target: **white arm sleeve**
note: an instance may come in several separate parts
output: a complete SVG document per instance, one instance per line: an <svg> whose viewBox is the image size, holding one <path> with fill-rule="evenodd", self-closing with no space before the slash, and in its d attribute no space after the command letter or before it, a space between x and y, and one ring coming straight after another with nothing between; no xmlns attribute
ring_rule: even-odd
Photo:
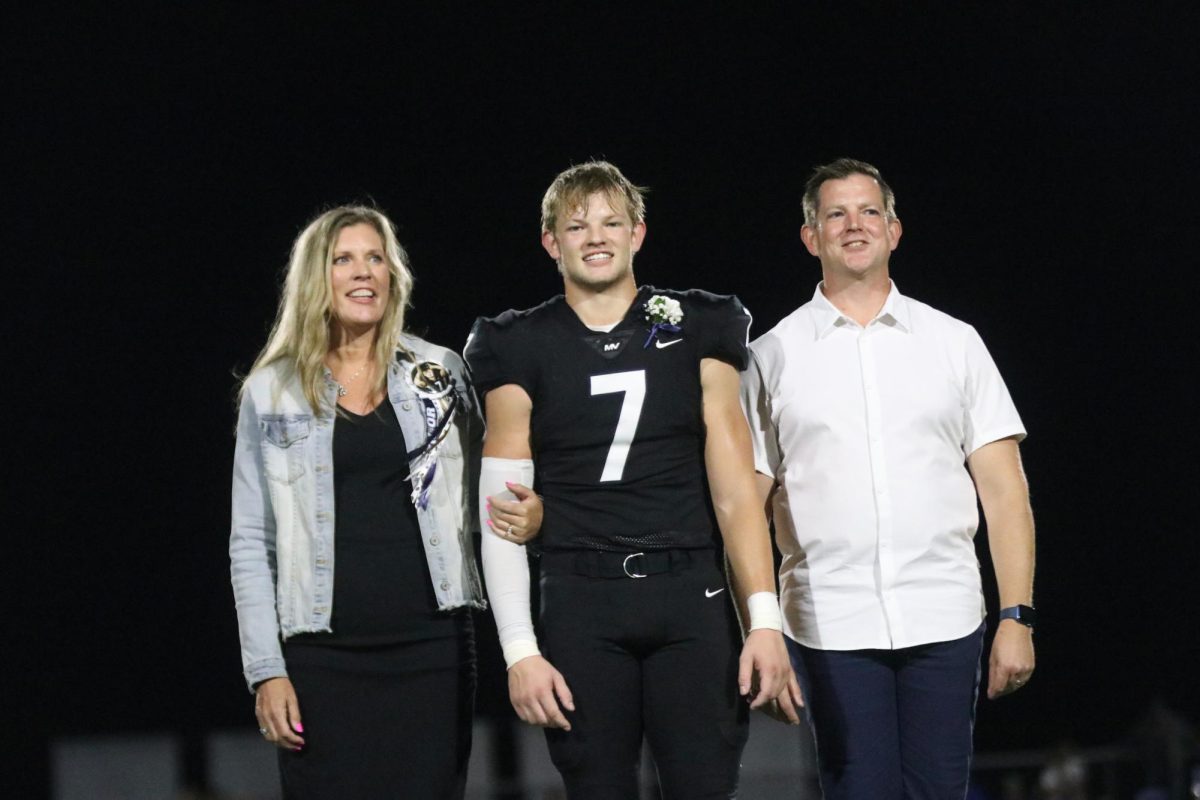
<svg viewBox="0 0 1200 800"><path fill-rule="evenodd" d="M481 549L483 572L507 668L527 657L540 654L532 623L530 604L530 576L525 547L506 540L491 532L485 521L488 517L487 497L510 500L517 499L506 489L506 480L532 487L534 483L534 466L532 460L483 457L481 463L478 504L482 533Z"/></svg>

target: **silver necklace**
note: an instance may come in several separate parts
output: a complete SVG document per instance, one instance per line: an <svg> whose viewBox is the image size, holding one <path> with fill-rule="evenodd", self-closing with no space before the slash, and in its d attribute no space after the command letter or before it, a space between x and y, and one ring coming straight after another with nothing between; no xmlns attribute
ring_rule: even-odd
<svg viewBox="0 0 1200 800"><path fill-rule="evenodd" d="M367 361L348 379L343 383L335 378L334 381L337 388L337 395L340 397L345 397L348 393L346 386L350 384L359 377L359 376L370 363L370 361Z"/></svg>

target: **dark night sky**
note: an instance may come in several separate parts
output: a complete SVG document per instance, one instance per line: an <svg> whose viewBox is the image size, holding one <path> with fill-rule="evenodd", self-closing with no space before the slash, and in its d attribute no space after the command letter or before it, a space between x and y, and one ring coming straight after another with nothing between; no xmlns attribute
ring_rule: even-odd
<svg viewBox="0 0 1200 800"><path fill-rule="evenodd" d="M802 16L756 2L740 13L701 3L623 14L604 4L535 13L507 8L405 15L316 3L289 5L189 4L182 10L56 8L7 24L4 174L11 276L18 278L10 345L10 544L6 706L10 723L32 732L26 754L39 764L41 737L117 731L193 730L253 723L240 671L226 551L235 369L246 369L264 341L290 240L326 204L370 197L395 219L418 279L410 328L459 349L475 316L535 304L562 287L537 238L539 196L556 172L573 162L604 155L649 187L649 237L635 267L641 282L739 293L762 333L811 294L820 269L799 243L800 188L812 165L849 154L878 164L896 191L905 233L891 270L902 291L977 326L999 364L1031 434L1023 448L1039 527L1038 678L1015 698L980 705L979 749L1118 741L1156 696L1198 721L1195 529L1185 498L1194 493L1196 437L1190 392L1197 348L1183 330L1197 238L1195 93L1197 17L1071 6L923 12L853 3Z"/></svg>

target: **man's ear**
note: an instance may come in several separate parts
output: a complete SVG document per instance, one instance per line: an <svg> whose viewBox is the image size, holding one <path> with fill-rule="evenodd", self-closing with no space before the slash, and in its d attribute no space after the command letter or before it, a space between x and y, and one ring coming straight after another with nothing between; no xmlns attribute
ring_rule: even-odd
<svg viewBox="0 0 1200 800"><path fill-rule="evenodd" d="M631 243L631 252L636 253L639 251L644 242L647 229L644 221L636 223L632 226Z"/></svg>
<svg viewBox="0 0 1200 800"><path fill-rule="evenodd" d="M889 235L890 251L894 251L897 247L902 234L902 226L898 218L894 218L888 222L888 231Z"/></svg>
<svg viewBox="0 0 1200 800"><path fill-rule="evenodd" d="M817 248L817 231L811 226L804 224L801 229L801 238L806 248L811 255L819 257L819 252Z"/></svg>
<svg viewBox="0 0 1200 800"><path fill-rule="evenodd" d="M541 235L541 242L543 247L555 262L560 258L561 254L556 238L553 232L549 231L543 231Z"/></svg>

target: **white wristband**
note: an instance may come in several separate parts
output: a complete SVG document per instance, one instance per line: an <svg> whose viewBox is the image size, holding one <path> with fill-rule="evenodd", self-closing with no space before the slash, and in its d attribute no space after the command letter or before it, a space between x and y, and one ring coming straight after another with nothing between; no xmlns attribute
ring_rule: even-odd
<svg viewBox="0 0 1200 800"><path fill-rule="evenodd" d="M536 642L527 640L516 640L502 644L502 652L507 668L511 668L519 661L531 656L540 655L540 650Z"/></svg>
<svg viewBox="0 0 1200 800"><path fill-rule="evenodd" d="M773 592L764 591L751 594L746 601L750 620L749 631L763 628L782 631L782 621L777 595Z"/></svg>

